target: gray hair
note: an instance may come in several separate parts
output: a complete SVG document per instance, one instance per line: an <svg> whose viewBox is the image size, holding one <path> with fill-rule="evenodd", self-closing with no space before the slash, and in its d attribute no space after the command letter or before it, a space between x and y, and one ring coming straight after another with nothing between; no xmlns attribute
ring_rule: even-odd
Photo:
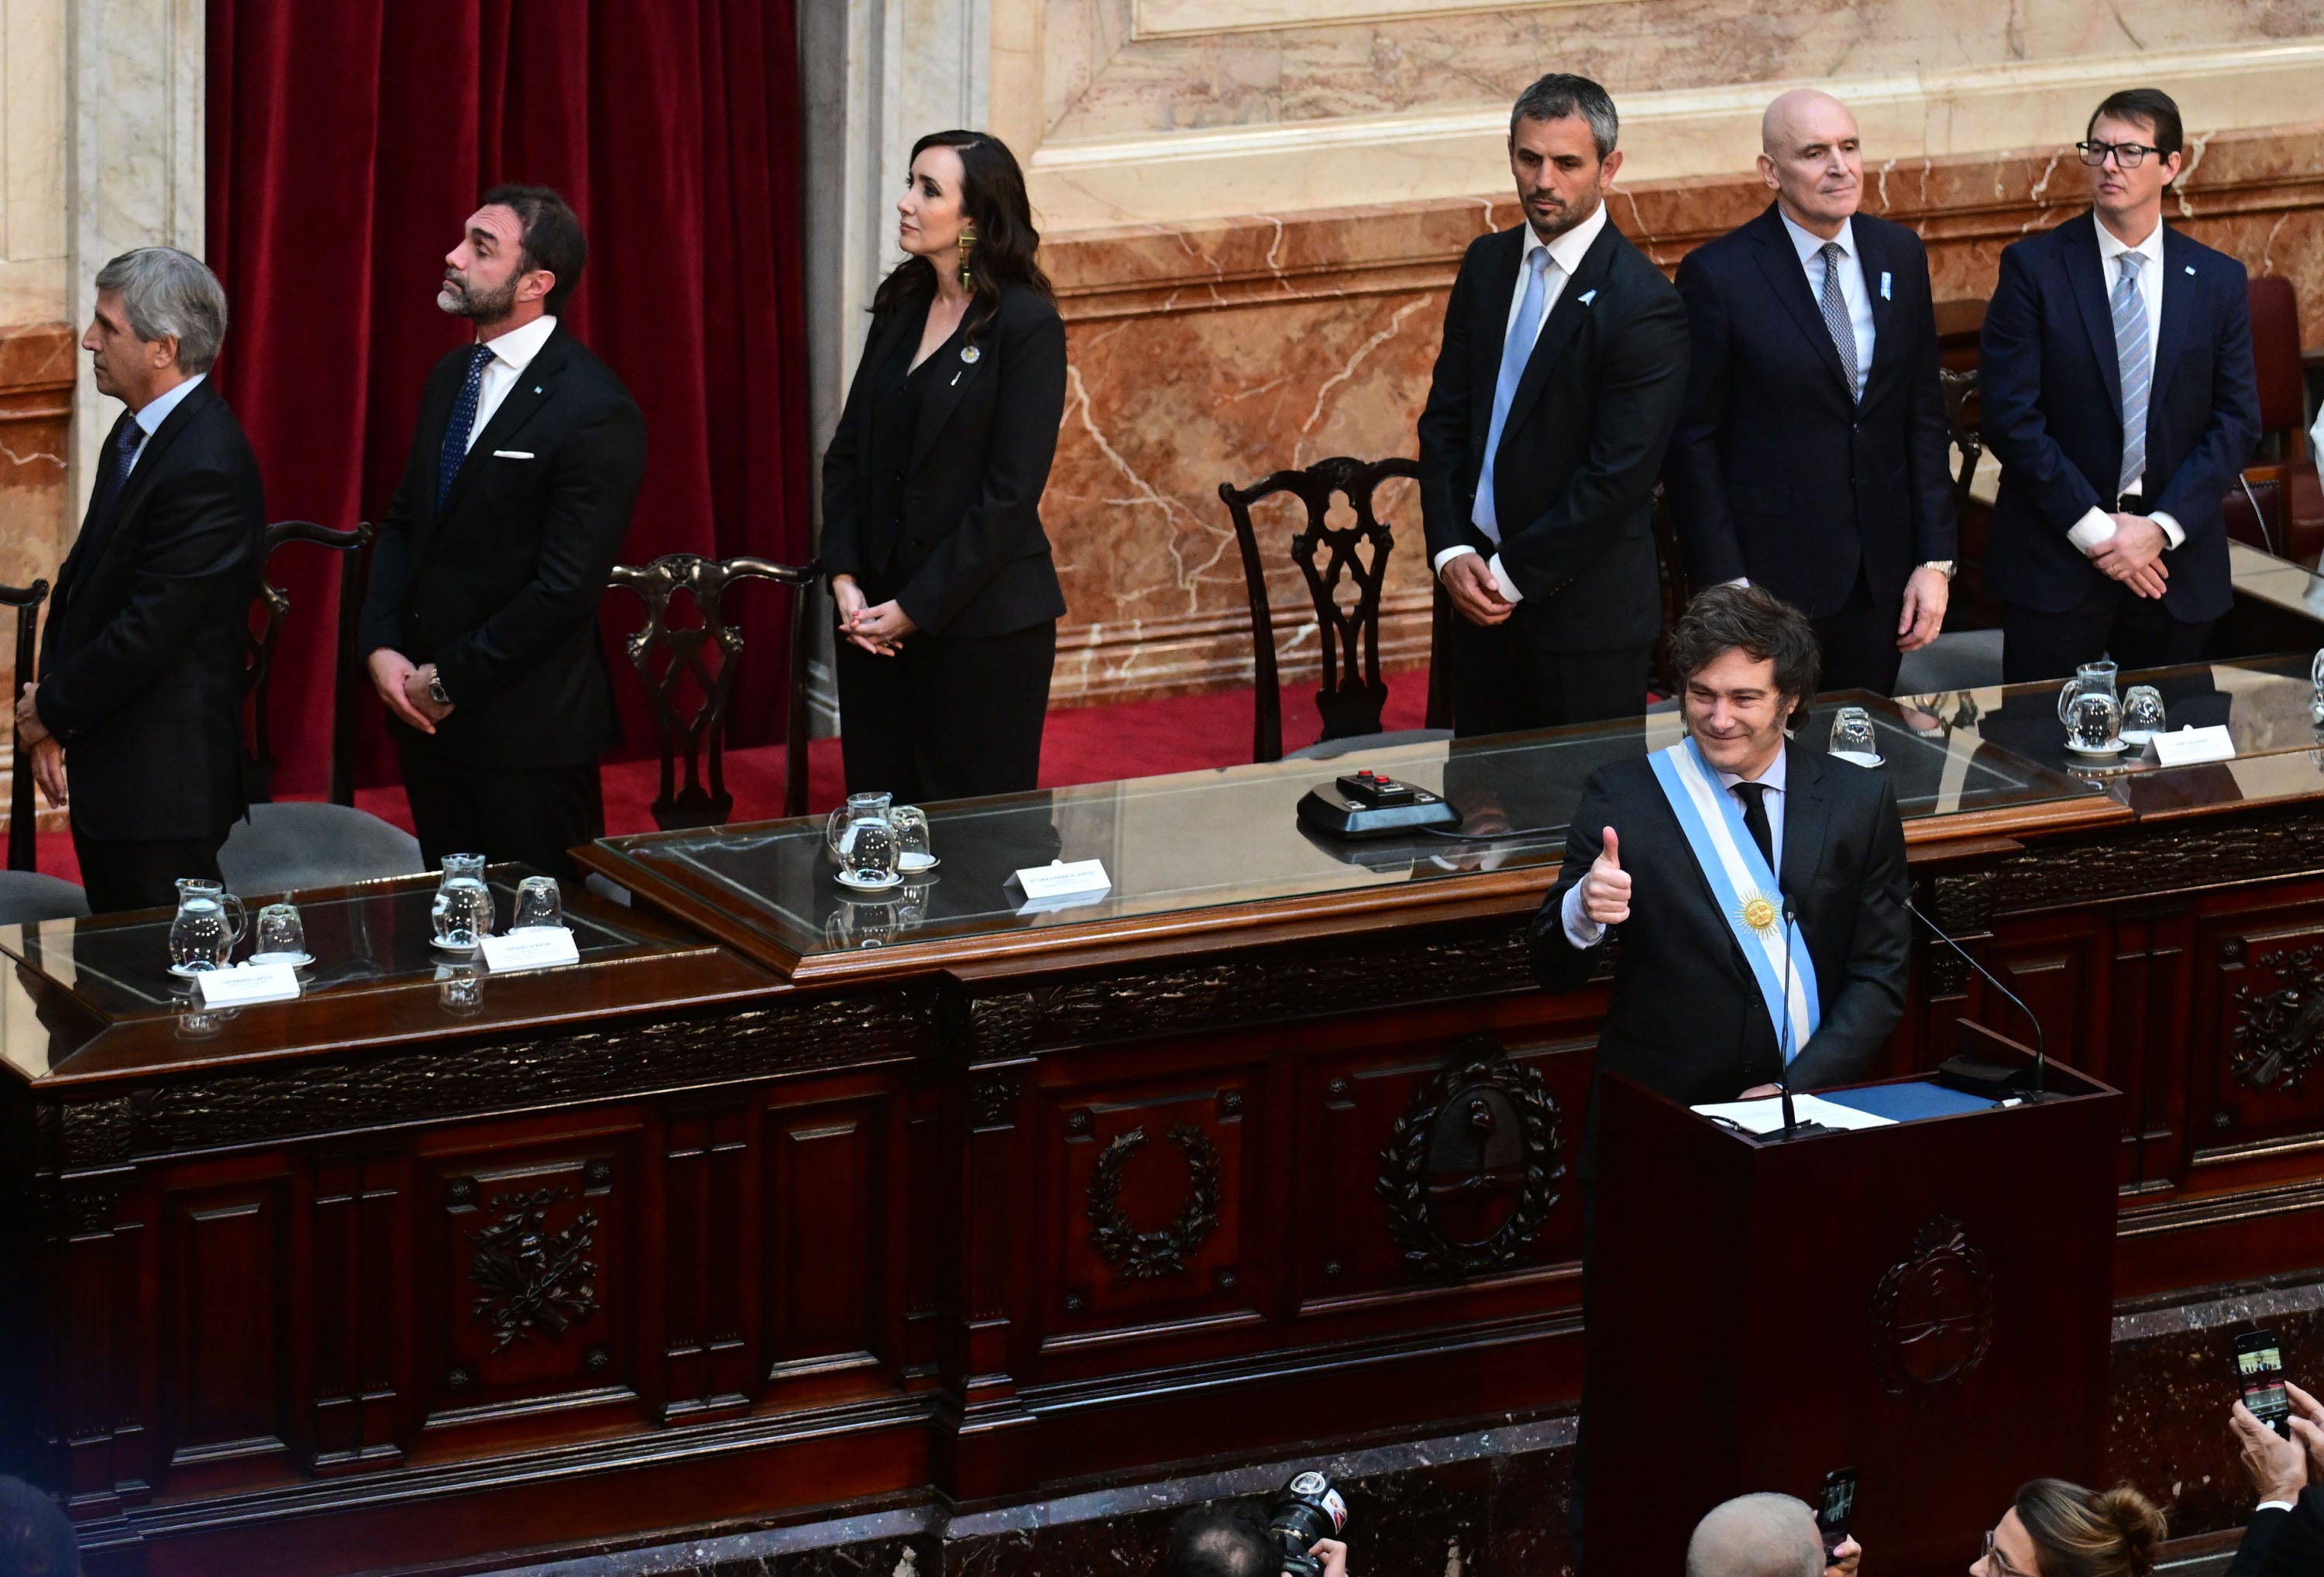
<svg viewBox="0 0 2324 1577"><path fill-rule="evenodd" d="M1528 119L1546 121L1579 116L1588 122L1600 162L1617 149L1618 119L1615 105L1607 91L1594 80L1572 74L1550 73L1535 81L1517 100L1512 111L1510 134L1513 138L1521 121Z"/></svg>
<svg viewBox="0 0 2324 1577"><path fill-rule="evenodd" d="M1804 1503L1786 1494L1756 1493L1735 1498L1711 1509L1697 1526L1688 1545L1685 1577L1821 1577L1826 1567L1821 1543L1812 1514Z"/></svg>
<svg viewBox="0 0 2324 1577"><path fill-rule="evenodd" d="M114 258L95 276L97 289L119 290L132 331L144 343L176 337L178 365L190 375L207 373L217 360L228 325L227 296L212 271L200 260L175 248L153 246L135 249Z"/></svg>

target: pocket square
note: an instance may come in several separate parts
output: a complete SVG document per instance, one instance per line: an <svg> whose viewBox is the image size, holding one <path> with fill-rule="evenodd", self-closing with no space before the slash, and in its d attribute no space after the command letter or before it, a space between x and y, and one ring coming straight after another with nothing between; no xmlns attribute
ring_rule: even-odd
<svg viewBox="0 0 2324 1577"><path fill-rule="evenodd" d="M493 457L518 460L530 460L536 457L534 452L503 449L493 451Z"/></svg>

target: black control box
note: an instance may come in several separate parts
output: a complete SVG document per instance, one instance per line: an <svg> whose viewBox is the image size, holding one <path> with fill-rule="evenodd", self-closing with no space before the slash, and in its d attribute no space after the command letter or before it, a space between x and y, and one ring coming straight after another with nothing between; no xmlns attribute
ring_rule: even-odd
<svg viewBox="0 0 2324 1577"><path fill-rule="evenodd" d="M1356 839L1412 834L1425 828L1456 828L1462 817L1444 798L1427 789L1367 770L1340 776L1333 784L1316 788L1303 797L1297 807L1297 816L1303 826L1330 837Z"/></svg>

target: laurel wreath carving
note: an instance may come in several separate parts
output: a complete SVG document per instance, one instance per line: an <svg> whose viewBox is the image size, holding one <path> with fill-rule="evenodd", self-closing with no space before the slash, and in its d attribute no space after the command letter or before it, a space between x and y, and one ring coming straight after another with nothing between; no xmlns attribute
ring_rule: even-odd
<svg viewBox="0 0 2324 1577"><path fill-rule="evenodd" d="M1098 1157L1088 1186L1086 1212L1093 1249L1123 1284L1155 1279L1181 1272L1216 1229L1221 1195L1220 1165L1215 1145L1202 1130L1184 1123L1168 1130L1167 1139L1184 1154L1192 1185L1188 1197L1168 1227L1140 1231L1118 1203L1127 1162L1148 1141L1144 1127L1133 1128L1111 1140Z"/></svg>
<svg viewBox="0 0 2324 1577"><path fill-rule="evenodd" d="M1559 1197L1556 1185L1565 1174L1556 1108L1537 1065L1512 1063L1502 1046L1486 1036L1465 1040L1444 1066L1400 1114L1383 1153L1375 1191L1388 1207L1390 1230L1410 1270L1431 1277L1464 1277L1508 1268L1517 1264ZM1520 1120L1524 1158L1518 1197L1508 1217L1489 1239L1474 1243L1457 1241L1440 1230L1430 1213L1427 1198L1428 1153L1440 1119L1453 1104L1487 1087L1499 1091L1515 1106Z"/></svg>

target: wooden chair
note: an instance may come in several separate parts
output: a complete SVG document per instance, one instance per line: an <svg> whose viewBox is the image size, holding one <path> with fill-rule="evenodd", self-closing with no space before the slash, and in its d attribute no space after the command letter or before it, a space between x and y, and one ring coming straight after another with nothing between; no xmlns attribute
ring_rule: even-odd
<svg viewBox="0 0 2324 1577"><path fill-rule="evenodd" d="M615 566L610 584L636 592L646 604L647 624L625 639L626 650L646 689L660 737L660 789L650 809L663 830L720 825L729 819L734 801L724 784L723 756L733 678L745 640L724 613L724 595L735 582L754 578L772 580L792 591L783 812L788 817L806 814L807 791L807 671L810 648L808 590L822 577L819 564L796 567L750 556L720 560L672 553L641 567ZM670 601L682 589L689 594L702 618L699 625L679 628L669 623ZM689 676L703 699L689 717L680 715L679 694ZM683 752L685 783L677 783L676 761ZM712 648L716 651L716 669L708 664Z"/></svg>
<svg viewBox="0 0 2324 1577"><path fill-rule="evenodd" d="M30 748L18 734L14 741L11 818L8 842L7 870L20 872L36 871L36 810ZM0 586L0 604L16 609L16 624L14 674L16 681L8 691L11 708L35 668L37 658L36 635L38 611L48 596L51 586L46 579L36 579L29 588Z"/></svg>
<svg viewBox="0 0 2324 1577"><path fill-rule="evenodd" d="M2278 556L2312 566L2324 549L2324 488L2307 445L2308 417L2297 296L2288 278L2270 275L2250 279L2247 287L2262 432L2259 451L2222 503L2229 536Z"/></svg>
<svg viewBox="0 0 2324 1577"><path fill-rule="evenodd" d="M270 568L277 550L292 542L310 543L341 553L337 622L335 637L329 798L333 804L353 806L353 736L347 724L362 683L355 649L360 612L363 549L372 540L373 528L362 521L350 530L337 530L310 521L275 521L265 528L263 563ZM263 576L257 599L263 613L258 628L252 632L244 688L251 705L250 797L254 803L269 802L276 759L271 747L271 684L280 632L292 608L289 591Z"/></svg>
<svg viewBox="0 0 2324 1577"><path fill-rule="evenodd" d="M1954 500L1959 516L1965 519L1970 503L1972 482L1985 451L1980 430L1971 404L1977 394L1978 371L1973 367L1965 370L1940 369L1940 378L1950 440L1962 456L1962 462L1953 479Z"/></svg>
<svg viewBox="0 0 2324 1577"><path fill-rule="evenodd" d="M1250 506L1272 495L1289 493L1305 506L1306 524L1288 540L1289 553L1303 573L1320 632L1323 687L1315 697L1323 720L1323 743L1379 734L1388 690L1379 662L1379 638L1386 570L1394 545L1392 530L1373 512L1378 486L1389 477L1417 478L1417 462L1397 456L1371 463L1343 456L1325 459L1302 470L1281 470L1244 489L1222 483L1218 491L1233 521L1245 575L1254 642L1256 694L1254 761L1283 760L1280 694L1271 609ZM1445 628L1452 609L1439 588L1432 617L1432 669L1427 721L1431 731L1449 728L1450 692ZM1345 497L1356 518L1347 529L1329 526L1327 517L1333 493ZM1353 604L1343 605L1338 595L1343 585L1354 587Z"/></svg>

